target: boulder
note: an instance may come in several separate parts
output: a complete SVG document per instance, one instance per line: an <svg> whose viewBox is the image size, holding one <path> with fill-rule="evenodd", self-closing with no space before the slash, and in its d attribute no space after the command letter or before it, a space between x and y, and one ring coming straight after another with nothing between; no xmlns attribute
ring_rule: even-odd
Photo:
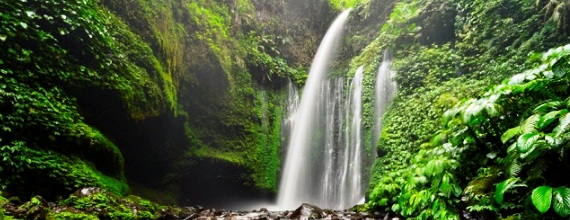
<svg viewBox="0 0 570 220"><path fill-rule="evenodd" d="M314 205L303 203L300 207L296 209L290 217L290 218L295 219L299 219L303 220L310 219L318 219L325 218L326 214L322 209Z"/></svg>

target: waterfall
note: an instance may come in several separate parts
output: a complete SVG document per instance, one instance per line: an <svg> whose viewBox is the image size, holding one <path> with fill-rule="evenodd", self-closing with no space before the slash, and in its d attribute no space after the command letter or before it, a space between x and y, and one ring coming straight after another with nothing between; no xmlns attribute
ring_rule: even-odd
<svg viewBox="0 0 570 220"><path fill-rule="evenodd" d="M394 72L391 68L392 63L389 51L385 50L383 60L378 70L376 81L375 89L375 124L372 141L372 149L376 149L381 134L382 128L382 118L385 112L387 107L392 100L397 90L397 85L395 81L393 81ZM376 156L376 151L373 150L372 156ZM372 162L375 158L372 158Z"/></svg>
<svg viewBox="0 0 570 220"><path fill-rule="evenodd" d="M363 196L362 180L363 166L362 153L363 155L362 138L362 84L364 67L360 66L357 70L350 86L351 90L346 106L351 108L346 113L346 130L345 128L346 139L344 148L343 171L341 178L341 183L340 192L342 196L340 206L343 207L348 207L356 204Z"/></svg>
<svg viewBox="0 0 570 220"><path fill-rule="evenodd" d="M346 22L350 9L344 12L334 21L321 43L312 64L306 84L302 92L302 97L294 117L294 123L289 140L284 169L281 176L278 197L278 206L285 209L290 209L295 208L303 202L309 202L320 206L323 201L321 193L318 189L321 189L323 183L317 179L322 179L322 166L315 166L313 162L320 162L318 158L324 152L314 151L311 149L319 136L323 135L316 126L320 119L319 109L317 109L319 98L323 96L320 92L326 79L326 73L342 35L344 23Z"/></svg>

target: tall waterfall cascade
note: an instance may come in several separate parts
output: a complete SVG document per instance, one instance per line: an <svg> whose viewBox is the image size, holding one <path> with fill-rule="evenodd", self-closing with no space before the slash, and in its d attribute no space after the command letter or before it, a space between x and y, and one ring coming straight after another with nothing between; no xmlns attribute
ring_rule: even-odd
<svg viewBox="0 0 570 220"><path fill-rule="evenodd" d="M344 24L347 21L350 10L346 10L335 20L327 32L318 49L310 70L305 86L302 91L302 96L295 117L287 149L286 159L280 182L277 205L282 208L289 209L295 208L302 202L309 202L320 205L322 198L319 191L322 181L318 181L319 177L314 176L323 172L318 170L323 166L315 167L310 164L318 160L313 156L319 156L311 152L315 137L314 131L317 130L316 126L319 114L316 109L318 100L321 95L320 92L328 68L337 48L343 32Z"/></svg>
<svg viewBox="0 0 570 220"><path fill-rule="evenodd" d="M277 205L281 209L295 209L302 203L310 203L323 208L334 209L345 209L357 204L363 198L365 189L363 178L368 160L365 156L362 100L364 67L359 67L351 80L341 77L331 77L327 74L329 66L341 37L343 26L347 19L349 11L345 11L334 21L318 49L306 83L300 95L293 84L289 83L286 113L282 125L282 136L287 138L281 143L287 146L287 152L280 182ZM380 69L378 74L377 81L389 70L389 59L385 58ZM387 76L385 81L375 86L391 86L391 76ZM378 99L387 100L385 96L378 97L378 90L375 105L378 105ZM393 95L394 88L381 90L388 91ZM382 115L376 112L375 116ZM381 101L385 105L387 101Z"/></svg>

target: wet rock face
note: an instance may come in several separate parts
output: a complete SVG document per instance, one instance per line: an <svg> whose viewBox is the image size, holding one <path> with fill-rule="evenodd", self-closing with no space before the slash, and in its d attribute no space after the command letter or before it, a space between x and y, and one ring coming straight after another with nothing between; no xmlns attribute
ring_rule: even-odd
<svg viewBox="0 0 570 220"><path fill-rule="evenodd" d="M85 187L87 188L83 188L76 191L71 195L73 195L80 198L86 197L94 194L101 193L102 191L102 189L97 187Z"/></svg>

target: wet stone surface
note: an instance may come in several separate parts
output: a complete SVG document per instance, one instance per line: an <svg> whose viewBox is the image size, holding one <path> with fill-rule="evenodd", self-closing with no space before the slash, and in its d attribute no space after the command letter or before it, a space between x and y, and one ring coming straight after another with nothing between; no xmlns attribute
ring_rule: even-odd
<svg viewBox="0 0 570 220"><path fill-rule="evenodd" d="M17 197L1 203L5 216L10 216L19 219L57 219L61 218L70 219L69 217L75 215L75 219L80 219L89 216L100 219L174 219L227 220L295 219L329 219L338 220L342 219L363 220L373 219L390 220L401 219L389 214L381 213L356 212L349 210L328 210L309 204L302 204L296 210L280 211L271 211L266 208L250 211L235 211L210 209L199 206L184 207L168 206L155 206L136 197L119 197L98 188L91 187L78 190L69 198L58 203L50 202L39 196L33 197L30 201L21 203Z"/></svg>
<svg viewBox="0 0 570 220"><path fill-rule="evenodd" d="M198 214L187 217L183 219L224 220L254 220L277 219L281 220L290 219L323 219L340 220L349 219L356 220L361 219L365 220L372 219L392 219L384 214L378 213L357 212L344 210L345 211L331 210L324 210L316 206L308 204L302 204L300 207L293 211L268 211L267 209L263 208L259 210L249 211L231 211L208 209L200 210Z"/></svg>

